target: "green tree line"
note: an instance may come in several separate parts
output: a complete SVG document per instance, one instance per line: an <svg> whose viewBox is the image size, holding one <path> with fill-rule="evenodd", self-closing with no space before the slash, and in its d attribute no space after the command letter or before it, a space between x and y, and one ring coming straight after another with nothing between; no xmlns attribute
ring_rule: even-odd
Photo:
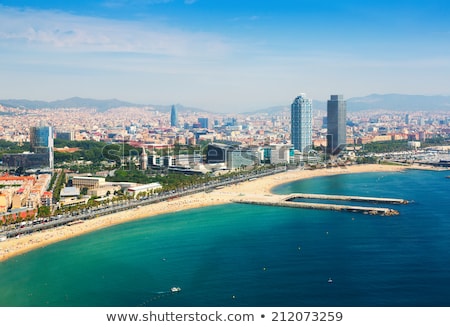
<svg viewBox="0 0 450 327"><path fill-rule="evenodd" d="M20 144L16 142L12 142L4 140L0 140L0 161L3 157L3 154L10 153L21 153L25 151L29 151L30 150L30 146L29 142L25 142L22 144Z"/></svg>

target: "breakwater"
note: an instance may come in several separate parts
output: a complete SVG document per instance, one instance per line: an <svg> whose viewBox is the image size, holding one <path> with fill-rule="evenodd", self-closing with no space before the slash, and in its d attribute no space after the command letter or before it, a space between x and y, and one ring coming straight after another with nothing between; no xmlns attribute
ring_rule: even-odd
<svg viewBox="0 0 450 327"><path fill-rule="evenodd" d="M315 199L328 200L349 201L368 202L375 203L379 203L402 204L406 204L409 202L405 199L389 198L371 197L367 197L347 195L335 195L317 194L295 193L291 194L285 198L285 201L290 201L296 199Z"/></svg>
<svg viewBox="0 0 450 327"><path fill-rule="evenodd" d="M367 214L389 216L398 215L399 211L389 208L349 205L331 204L315 203L297 202L291 201L299 198L329 200L352 201L363 201L375 203L406 204L408 201L403 199L385 198L370 197L350 196L328 195L322 194L302 194L296 193L288 195L252 196L243 195L243 197L235 199L234 202L239 203L260 205L301 208L310 209L329 210L340 211L359 212Z"/></svg>

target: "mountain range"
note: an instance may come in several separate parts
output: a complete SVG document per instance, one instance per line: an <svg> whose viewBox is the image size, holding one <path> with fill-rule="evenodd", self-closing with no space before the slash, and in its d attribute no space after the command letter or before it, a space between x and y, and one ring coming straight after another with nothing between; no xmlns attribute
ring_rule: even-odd
<svg viewBox="0 0 450 327"><path fill-rule="evenodd" d="M101 100L92 99L76 97L73 97L68 99L63 100L49 101L51 102L43 101L20 99L10 99L0 100L0 105L8 107L30 109L39 109L48 108L52 109L63 108L94 108L100 111L104 111L113 108L120 107L124 107L137 106L131 103L115 99Z"/></svg>
<svg viewBox="0 0 450 327"><path fill-rule="evenodd" d="M392 111L402 111L406 112L413 111L450 111L450 96L436 95L437 96L414 95L392 94L387 94L383 95L377 94L373 94L365 97L355 97L347 100L347 106L349 111L373 110L376 109L384 109Z"/></svg>
<svg viewBox="0 0 450 327"><path fill-rule="evenodd" d="M450 96L435 96L415 95L393 94L374 94L362 97L357 97L346 99L348 112L353 112L371 110L382 110L407 112L418 111L450 111ZM150 107L160 111L167 112L171 110L171 105L150 105L136 104L115 99L101 100L76 97L67 99L47 102L48 101L36 101L20 99L14 99L0 100L0 105L7 107L34 109L51 108L55 109L60 108L94 108L100 111L105 111L109 109L121 107ZM290 107L290 105L282 105L249 112L245 114L266 113L275 114ZM207 110L197 108L187 107L180 104L176 104L176 109L182 112L186 111L207 112ZM326 110L327 102L323 101L313 100L313 108L319 110Z"/></svg>
<svg viewBox="0 0 450 327"><path fill-rule="evenodd" d="M414 95L392 94L373 94L362 97L356 97L345 99L347 103L347 111L350 112L381 110L403 112L428 111L426 112L450 111L450 96L434 96ZM286 105L282 106L277 106L259 110L257 112L272 114L285 110L289 110L290 105ZM313 100L313 109L320 110L327 110L327 101L323 101Z"/></svg>
<svg viewBox="0 0 450 327"><path fill-rule="evenodd" d="M73 97L64 100L48 101L41 101L21 99L10 99L0 100L0 104L6 107L30 109L30 110L47 108L47 109L70 108L93 108L101 112L106 111L110 109L124 107L151 107L156 110L164 112L170 112L172 105L157 105L139 104L113 99L102 100L77 97ZM205 110L191 107L184 106L180 104L175 104L178 111L188 111L205 112Z"/></svg>

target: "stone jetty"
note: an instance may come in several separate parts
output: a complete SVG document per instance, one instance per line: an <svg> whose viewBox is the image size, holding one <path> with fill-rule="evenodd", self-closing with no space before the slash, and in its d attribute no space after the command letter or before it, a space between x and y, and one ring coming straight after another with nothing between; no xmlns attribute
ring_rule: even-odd
<svg viewBox="0 0 450 327"><path fill-rule="evenodd" d="M405 204L409 201L401 199L383 198L369 197L347 196L316 194L297 194L283 195L267 195L263 196L259 195L242 195L242 197L234 199L233 202L237 203L254 204L258 205L275 206L300 208L341 211L360 212L365 214L376 215L391 216L398 215L400 212L391 208L386 208L363 206L350 205L332 204L317 203L297 202L292 200L301 198L310 199L330 200L367 202L378 203Z"/></svg>

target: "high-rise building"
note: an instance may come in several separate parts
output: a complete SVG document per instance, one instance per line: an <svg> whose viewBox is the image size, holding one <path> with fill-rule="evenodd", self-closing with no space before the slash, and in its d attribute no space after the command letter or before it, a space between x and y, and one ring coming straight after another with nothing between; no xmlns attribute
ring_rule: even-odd
<svg viewBox="0 0 450 327"><path fill-rule="evenodd" d="M75 140L75 132L73 131L57 131L56 134L56 138L66 140L71 141Z"/></svg>
<svg viewBox="0 0 450 327"><path fill-rule="evenodd" d="M294 149L306 153L308 152L312 145L312 100L307 98L306 98L305 94L301 94L297 97L296 97L291 106L291 138Z"/></svg>
<svg viewBox="0 0 450 327"><path fill-rule="evenodd" d="M198 121L202 129L203 128L208 129L209 127L209 122L208 118L198 118Z"/></svg>
<svg viewBox="0 0 450 327"><path fill-rule="evenodd" d="M177 127L178 125L178 118L177 111L174 105L172 105L171 112L171 118L170 116L171 122L171 126L173 127Z"/></svg>
<svg viewBox="0 0 450 327"><path fill-rule="evenodd" d="M327 101L327 154L337 155L345 148L346 144L346 102L343 98L343 95L331 95L330 100Z"/></svg>
<svg viewBox="0 0 450 327"><path fill-rule="evenodd" d="M140 169L143 170L147 170L148 166L148 156L145 147L142 147L142 152L140 156Z"/></svg>
<svg viewBox="0 0 450 327"><path fill-rule="evenodd" d="M45 160L42 164L52 169L54 165L54 151L53 132L53 128L50 126L41 125L39 126L30 128L30 148L31 152L38 154L45 154Z"/></svg>

